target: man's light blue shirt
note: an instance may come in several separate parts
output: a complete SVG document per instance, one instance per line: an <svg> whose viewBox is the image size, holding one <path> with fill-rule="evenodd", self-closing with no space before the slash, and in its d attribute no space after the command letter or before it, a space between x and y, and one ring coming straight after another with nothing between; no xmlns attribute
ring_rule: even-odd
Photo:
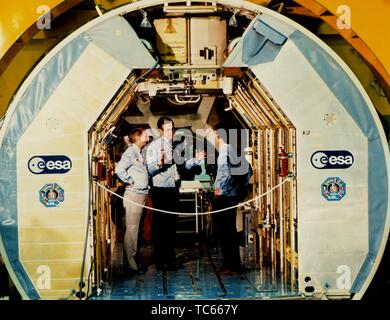
<svg viewBox="0 0 390 320"><path fill-rule="evenodd" d="M177 166L174 160L174 151L171 143L167 140L161 136L151 142L147 147L145 154L146 163L148 170L149 174L152 178L152 184L154 187L167 188L176 188L176 182L181 178L177 170ZM194 158L189 160L184 159L185 167L188 171L192 167L201 163L202 162ZM158 165L161 159L162 152L166 153L165 154L165 162L161 169Z"/></svg>
<svg viewBox="0 0 390 320"><path fill-rule="evenodd" d="M221 190L221 195L230 196L239 196L243 190L240 190L240 185L238 182L239 176L244 178L243 184L247 185L252 174L252 170L249 164L244 157L238 157L236 153L230 145L223 143L219 148L219 154L217 160L217 174L215 180L214 187Z"/></svg>

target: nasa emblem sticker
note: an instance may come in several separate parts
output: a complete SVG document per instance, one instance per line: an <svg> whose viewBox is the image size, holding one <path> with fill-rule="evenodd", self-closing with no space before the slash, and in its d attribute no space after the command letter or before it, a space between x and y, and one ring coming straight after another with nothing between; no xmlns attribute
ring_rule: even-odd
<svg viewBox="0 0 390 320"><path fill-rule="evenodd" d="M39 199L40 201L45 207L50 208L56 207L60 205L60 203L64 201L64 190L56 183L49 183L51 184L46 184L39 192Z"/></svg>
<svg viewBox="0 0 390 320"><path fill-rule="evenodd" d="M324 198L329 201L340 201L346 194L346 185L344 181L337 177L330 177L325 180L321 187L321 193Z"/></svg>

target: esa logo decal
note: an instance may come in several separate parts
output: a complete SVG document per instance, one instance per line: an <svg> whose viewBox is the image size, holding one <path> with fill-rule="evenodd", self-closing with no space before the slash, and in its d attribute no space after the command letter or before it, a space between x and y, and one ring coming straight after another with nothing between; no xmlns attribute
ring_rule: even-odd
<svg viewBox="0 0 390 320"><path fill-rule="evenodd" d="M50 208L59 206L60 203L64 201L64 191L58 184L54 183L50 183L43 186L39 192L39 199L42 204L46 207Z"/></svg>
<svg viewBox="0 0 390 320"><path fill-rule="evenodd" d="M34 174L62 174L66 173L71 170L72 166L72 162L67 156L59 155L53 156L35 156L31 158L28 162L28 170Z"/></svg>
<svg viewBox="0 0 390 320"><path fill-rule="evenodd" d="M322 195L326 200L331 201L338 201L342 199L346 194L346 185L344 181L337 177L330 177L325 180L321 187L321 191Z"/></svg>
<svg viewBox="0 0 390 320"><path fill-rule="evenodd" d="M352 166L354 162L354 158L352 154L348 151L339 150L341 151L318 151L313 154L311 158L311 163L315 168L320 169L346 169Z"/></svg>

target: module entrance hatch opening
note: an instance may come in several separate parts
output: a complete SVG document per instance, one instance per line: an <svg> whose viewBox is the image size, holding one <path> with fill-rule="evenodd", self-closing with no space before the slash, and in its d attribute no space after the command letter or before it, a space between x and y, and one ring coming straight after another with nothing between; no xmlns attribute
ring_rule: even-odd
<svg viewBox="0 0 390 320"><path fill-rule="evenodd" d="M343 61L321 41L301 26L267 8L240 1L225 1L206 6L194 0L191 5L170 1L167 7L162 1L145 1L125 6L99 17L74 33L52 51L34 70L16 95L1 128L0 160L7 164L1 174L2 197L1 252L13 280L24 298L59 298L74 296L71 292L82 292L81 298L88 296L88 286L100 287L107 271L113 273L110 256L117 230L111 220L110 211L115 200L106 192L100 192L90 179L108 174L112 168L107 166L113 158L115 139L126 131L127 124L153 126L158 116L164 113L177 117L177 127L197 129L213 123L212 113L219 108L216 119L230 114L237 127L248 129L249 154L254 170L249 196L266 195L239 214L238 225L245 236L245 249L241 252L243 260L258 263L271 261L270 280L276 275L295 286L294 291L308 296L360 298L372 278L384 249L384 240L389 230L389 157L383 129L373 106L363 88ZM32 167L38 157L46 163L60 161L59 168L49 165L39 171ZM271 191L280 181L281 173L291 179L279 188ZM192 29L213 31L200 38ZM210 117L204 118L203 110L211 111ZM132 111L138 100L139 111Z"/></svg>
<svg viewBox="0 0 390 320"><path fill-rule="evenodd" d="M247 151L249 161L256 172L251 182L247 198L252 198L273 187L282 180L278 177L277 154L281 147L292 151L295 145L294 138L295 131L289 120L284 116L282 111L273 105L274 111L268 104L265 112L259 108L266 106L265 100L261 100L260 86L257 82L258 89L252 87L255 80L252 73L248 71L242 73L242 79L235 84L234 95L228 98L221 92L217 95L205 93L197 101L177 104L174 95L161 94L147 97L135 89L131 100L112 99L118 102L117 107L110 106L94 127L94 132L101 132L92 139L101 142L101 149L95 148L93 157L96 161L98 156L108 155L97 161L105 163L111 172L102 176L98 167L94 172L98 174L93 179L107 182L112 190L118 190L116 183L112 182L113 159L119 160L118 144L124 143L121 138L132 128L139 126L146 128L155 126L158 117L162 115L172 117L179 133L178 142L182 136L192 138L185 140L189 148L207 145L207 131L216 123L223 121L231 124L231 128L242 128L247 139L248 148L241 148L242 152ZM292 208L293 188L286 186L282 191L276 190L266 199L261 198L246 208L239 210L237 225L243 240L241 252L244 266L248 269L256 270L261 266L268 269L271 276L264 277L263 283L275 286L275 281L279 281L285 285L289 284L291 291L296 290L297 267L296 254L296 229L292 230L290 226L297 225L296 213L293 218ZM114 287L121 281L120 275L123 270L123 261L122 247L121 239L115 246L115 241L118 237L117 216L121 217L120 204L111 215L117 217L106 223L114 225L114 230L109 238L111 247L108 251L109 261L99 267L106 272L105 278L109 288ZM211 216L205 216L201 221L202 228L196 231L195 240L188 242L188 248L200 242L215 245ZM215 141L211 141L211 145L206 150L208 154L206 165L215 164ZM201 209L211 211L210 195L205 192L202 197L207 198ZM201 176L182 173L184 180L197 179ZM194 211L193 205L188 206L184 203L181 210ZM178 230L178 234L195 233L188 230ZM206 127L200 134L196 136L195 131ZM203 179L211 182L210 176L206 174ZM191 259L205 259L201 255ZM257 111L246 114L250 108ZM102 207L103 205L92 204L92 207ZM116 142L112 143L111 137L116 137ZM120 96L126 96L130 93L120 93ZM104 229L108 226L102 225L98 229ZM212 170L206 170L209 174L213 175ZM181 252L182 258L186 259L185 254ZM189 201L184 196L182 201ZM259 107L255 107L256 99ZM292 162L289 169L293 170ZM102 198L95 195L94 199ZM121 115L119 110L125 110ZM117 119L115 124L112 119ZM115 128L114 133L110 128ZM95 146L95 142L89 144Z"/></svg>

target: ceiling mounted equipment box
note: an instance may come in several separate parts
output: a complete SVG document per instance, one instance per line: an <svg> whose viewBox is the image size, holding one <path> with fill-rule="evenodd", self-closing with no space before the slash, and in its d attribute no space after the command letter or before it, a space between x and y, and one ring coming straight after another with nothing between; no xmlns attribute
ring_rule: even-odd
<svg viewBox="0 0 390 320"><path fill-rule="evenodd" d="M191 32L190 36L191 56L191 65L216 65L214 66L222 65L225 59L224 54L227 44L227 28L226 21L218 17L209 17L205 18L202 17L198 18L190 18L190 28Z"/></svg>
<svg viewBox="0 0 390 320"><path fill-rule="evenodd" d="M157 34L157 47L163 62L170 64L187 64L187 18L167 18L165 19L158 19L154 20L154 24Z"/></svg>

